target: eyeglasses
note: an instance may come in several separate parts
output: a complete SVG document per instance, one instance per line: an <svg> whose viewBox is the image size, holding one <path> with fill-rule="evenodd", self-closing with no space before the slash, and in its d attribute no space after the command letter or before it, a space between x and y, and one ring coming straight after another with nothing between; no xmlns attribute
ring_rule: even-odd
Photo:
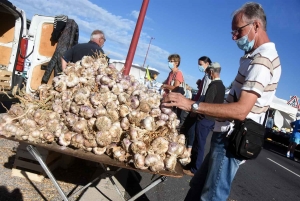
<svg viewBox="0 0 300 201"><path fill-rule="evenodd" d="M231 34L235 36L238 35L241 30L242 29L247 26L251 24L253 24L253 22L251 22L243 26L238 28L235 30L231 31Z"/></svg>
<svg viewBox="0 0 300 201"><path fill-rule="evenodd" d="M105 38L101 38L105 41L103 42L106 42L106 39Z"/></svg>

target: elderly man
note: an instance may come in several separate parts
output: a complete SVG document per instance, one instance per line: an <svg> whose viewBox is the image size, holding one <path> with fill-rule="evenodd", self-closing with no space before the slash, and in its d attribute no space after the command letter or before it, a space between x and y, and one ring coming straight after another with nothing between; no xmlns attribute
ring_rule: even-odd
<svg viewBox="0 0 300 201"><path fill-rule="evenodd" d="M261 5L257 3L246 3L241 8L234 12L232 23L232 39L236 42L238 47L246 53L240 60L240 66L234 82L225 104L201 103L194 105L195 101L188 100L179 94L171 93L164 99L164 106L176 106L185 110L191 110L198 113L211 116L218 118L222 122L216 121L213 135L211 141L211 148L202 165L190 182L190 189L185 200L204 200L217 201L226 200L230 192L231 184L242 161L242 160L231 153L228 149L228 142L227 133L232 119L242 121L246 118L251 119L260 124L264 124L265 114L274 97L281 73L281 67L278 55L274 43L270 42L266 30L266 15Z"/></svg>
<svg viewBox="0 0 300 201"><path fill-rule="evenodd" d="M183 172L188 175L193 176L197 171L200 167L202 163L205 149L206 139L209 134L214 128L215 121L214 117L207 115L198 114L195 128L195 139L193 143L192 149L191 162L186 170ZM221 65L217 62L213 62L207 67L206 71L208 76L211 81L206 91L204 102L207 103L224 103L225 87L220 79ZM202 101L198 100L195 105L195 107L198 107L198 104Z"/></svg>
<svg viewBox="0 0 300 201"><path fill-rule="evenodd" d="M103 47L106 40L105 36L103 31L99 30L94 30L91 35L90 40L88 43L77 44L67 51L64 54L61 59L62 63L62 69L64 70L66 67L68 62L72 62L74 63L82 59L83 56L91 56L95 55L95 53L99 54L100 53L104 54L104 52L102 48Z"/></svg>

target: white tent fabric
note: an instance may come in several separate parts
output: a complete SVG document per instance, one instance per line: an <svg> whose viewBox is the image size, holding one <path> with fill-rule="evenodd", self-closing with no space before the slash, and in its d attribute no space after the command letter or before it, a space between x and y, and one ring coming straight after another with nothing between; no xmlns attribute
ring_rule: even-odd
<svg viewBox="0 0 300 201"><path fill-rule="evenodd" d="M275 110L274 119L274 125L276 125L279 129L284 128L291 128L290 123L296 120L297 112L298 112L297 108L291 107L293 106L288 105L286 100L278 98L275 96L270 106L271 109ZM226 90L225 95L225 100L228 95L230 91L231 90Z"/></svg>
<svg viewBox="0 0 300 201"><path fill-rule="evenodd" d="M295 108L287 104L287 101L283 99L280 99L275 96L270 106L270 108L274 109L275 111L274 119L274 123L279 129L284 128L291 128L290 126L290 122L292 122L296 120L296 116L298 111L297 108Z"/></svg>

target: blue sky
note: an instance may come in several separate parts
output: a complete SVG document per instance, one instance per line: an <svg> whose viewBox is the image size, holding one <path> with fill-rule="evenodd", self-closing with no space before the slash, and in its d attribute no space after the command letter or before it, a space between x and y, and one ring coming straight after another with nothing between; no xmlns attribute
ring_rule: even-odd
<svg viewBox="0 0 300 201"><path fill-rule="evenodd" d="M186 1L180 0L149 0L148 8L133 63L143 65L150 39L153 37L147 58L146 65L160 70L159 81L165 80L169 71L167 63L168 54L177 53L182 57L180 67L188 84L195 88L197 79L202 78L203 74L199 72L197 65L198 58L202 56L209 56L212 60L220 63L222 67L221 78L227 87L235 77L239 64L239 59L243 54L232 40L230 35L231 27L232 12L248 1L240 0L190 0ZM25 11L29 20L35 14L50 16L64 14L78 22L80 33L80 42L87 42L93 29L102 29L106 34L107 40L103 49L111 59L125 60L127 55L139 12L143 1L139 0L58 0L10 0L13 4ZM262 4L267 16L267 30L270 40L275 43L280 57L282 68L282 74L276 95L277 97L288 100L293 95L300 97L298 78L300 74L297 60L300 58L300 0L259 0L255 1Z"/></svg>

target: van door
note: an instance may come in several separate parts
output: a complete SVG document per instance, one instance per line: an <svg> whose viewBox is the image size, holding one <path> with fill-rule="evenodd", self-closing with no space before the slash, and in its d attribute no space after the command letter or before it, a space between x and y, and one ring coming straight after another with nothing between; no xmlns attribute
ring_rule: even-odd
<svg viewBox="0 0 300 201"><path fill-rule="evenodd" d="M8 99L8 96L5 94L11 95L13 88L21 88L23 81L22 73L23 75L23 68L17 68L18 64L18 59L22 53L21 49L23 49L23 54L27 47L27 42L23 38L27 33L27 28L25 12L22 10L16 7L10 2L6 0L0 0L0 19L2 19L0 25L0 101Z"/></svg>
<svg viewBox="0 0 300 201"><path fill-rule="evenodd" d="M54 43L50 40L54 25L54 17L45 16L39 15L34 15L31 21L30 27L28 33L28 44L27 53L28 57L25 62L25 68L27 72L27 76L26 93L33 93L41 84L42 78L45 72L45 69L52 57L55 51L57 43ZM47 84L52 84L52 80L54 76L54 71L52 74Z"/></svg>

